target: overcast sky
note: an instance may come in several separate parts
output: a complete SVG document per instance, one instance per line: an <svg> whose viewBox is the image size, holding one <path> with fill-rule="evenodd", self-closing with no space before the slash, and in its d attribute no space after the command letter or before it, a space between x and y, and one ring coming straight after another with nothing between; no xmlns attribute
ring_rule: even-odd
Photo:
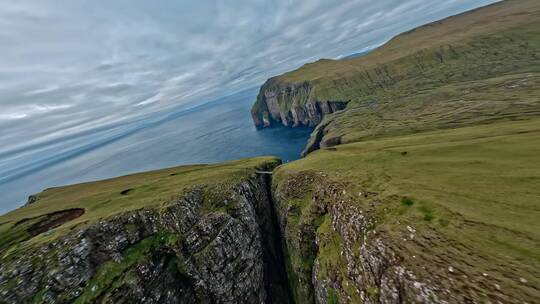
<svg viewBox="0 0 540 304"><path fill-rule="evenodd" d="M290 0L268 1L203 1L150 1L120 0L110 1L54 0L6 1L0 5L0 159L15 150L23 154L25 147L34 147L67 137L157 114L173 107L187 106L262 84L267 78L320 58L336 58L380 45L396 34L422 24L493 2L489 0L416 0L298 1Z"/></svg>

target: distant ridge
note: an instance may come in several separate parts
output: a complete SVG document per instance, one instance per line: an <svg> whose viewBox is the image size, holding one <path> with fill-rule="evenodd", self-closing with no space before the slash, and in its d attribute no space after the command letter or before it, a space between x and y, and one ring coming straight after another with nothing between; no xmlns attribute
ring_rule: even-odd
<svg viewBox="0 0 540 304"><path fill-rule="evenodd" d="M351 54L347 56L338 59L342 60L351 59L361 57L367 55L374 50L372 49L370 49L368 50L356 53Z"/></svg>

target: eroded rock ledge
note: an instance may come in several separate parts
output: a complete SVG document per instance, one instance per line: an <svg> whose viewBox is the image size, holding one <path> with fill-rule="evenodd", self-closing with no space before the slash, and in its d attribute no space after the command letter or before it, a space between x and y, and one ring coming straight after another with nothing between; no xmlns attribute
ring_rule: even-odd
<svg viewBox="0 0 540 304"><path fill-rule="evenodd" d="M290 127L306 126L313 127L319 124L326 115L344 109L349 101L335 100L317 100L314 94L314 89L310 82L305 82L298 84L292 84L282 83L273 77L262 86L251 112L255 126L259 128L269 127L281 124Z"/></svg>

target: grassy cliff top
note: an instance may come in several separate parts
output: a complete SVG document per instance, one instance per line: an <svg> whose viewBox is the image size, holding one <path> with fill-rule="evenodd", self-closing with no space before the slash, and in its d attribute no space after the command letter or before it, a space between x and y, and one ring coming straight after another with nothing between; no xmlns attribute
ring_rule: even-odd
<svg viewBox="0 0 540 304"><path fill-rule="evenodd" d="M279 159L272 157L260 157L216 164L183 166L135 174L104 180L48 189L38 194L39 199L31 204L12 211L0 217L0 251L19 240L24 240L29 238L27 228L32 224L45 219L49 215L66 210L75 210L84 209L84 214L52 230L53 234L42 234L30 239L30 242L38 242L47 237L53 237L61 234L78 225L87 225L116 214L142 208L158 208L165 205L186 191L195 186L204 187L218 187L225 192L253 173L256 169L279 164Z"/></svg>
<svg viewBox="0 0 540 304"><path fill-rule="evenodd" d="M540 2L531 0L507 0L428 24L398 35L382 46L365 56L361 57L343 60L334 60L324 59L307 64L296 70L284 74L274 79L285 82L296 83L306 81L329 81L341 78L345 75L371 68L414 54L422 50L463 41L487 34L494 33L531 23L537 23L540 17Z"/></svg>
<svg viewBox="0 0 540 304"><path fill-rule="evenodd" d="M528 120L507 122L412 134L342 145L313 152L305 158L279 167L274 175L275 195L284 195L289 204L300 204L300 223L309 222L314 182L301 191L286 187L299 187L293 182L303 176L323 177L322 186L330 184L338 185L343 196L327 197L331 204L348 202L376 218L376 223L372 228L402 259L403 266L413 271L419 278L439 278L452 281L442 283L458 295L463 294L493 295L512 302L503 295L512 295L512 299L530 300L540 298L540 292L534 287L540 284L540 190L540 118ZM317 230L319 242L318 259L324 269L335 269L324 275L330 277L336 273L347 274L347 264L338 246L347 242L322 224ZM296 193L295 197L286 197L287 193ZM354 289L349 295L356 299ZM291 206L284 206L288 210L296 210Z"/></svg>

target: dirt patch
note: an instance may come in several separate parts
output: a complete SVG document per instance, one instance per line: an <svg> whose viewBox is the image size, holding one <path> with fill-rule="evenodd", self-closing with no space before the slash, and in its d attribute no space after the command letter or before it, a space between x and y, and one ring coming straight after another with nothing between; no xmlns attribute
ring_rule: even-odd
<svg viewBox="0 0 540 304"><path fill-rule="evenodd" d="M85 209L81 208L77 208L73 209L69 209L55 212L45 215L43 220L42 220L28 228L28 233L33 236L40 234L55 228L61 225L79 217L85 213Z"/></svg>
<svg viewBox="0 0 540 304"><path fill-rule="evenodd" d="M320 182L323 178L322 174L312 171L303 171L293 174L289 174L282 184L281 189L282 192L286 197L300 199L305 197L306 193L313 190L314 186Z"/></svg>

